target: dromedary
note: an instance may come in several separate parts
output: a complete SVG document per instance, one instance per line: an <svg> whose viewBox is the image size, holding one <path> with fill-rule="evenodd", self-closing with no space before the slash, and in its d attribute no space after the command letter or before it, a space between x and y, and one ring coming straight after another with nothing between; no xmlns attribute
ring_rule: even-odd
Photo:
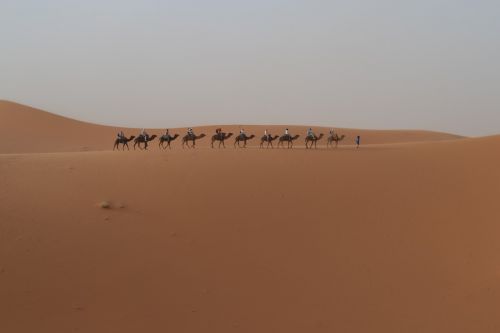
<svg viewBox="0 0 500 333"><path fill-rule="evenodd" d="M324 134L322 133L319 134L321 135L312 137L308 135L305 139L305 143L306 149L311 148L312 148L314 144L314 147L316 150L317 146L317 141L321 140L323 138ZM310 142L310 147L309 145Z"/></svg>
<svg viewBox="0 0 500 333"><path fill-rule="evenodd" d="M333 142L335 142L335 148L337 148L339 142L343 140L345 137L345 135L343 135L339 137L338 134L332 134L334 135L330 135L327 140L327 147L332 146L333 146Z"/></svg>
<svg viewBox="0 0 500 333"><path fill-rule="evenodd" d="M270 145L272 149L273 147L274 149L272 142L278 138L280 137L277 135L276 134L273 138L271 135L265 135L261 138L260 147L260 148L264 148L263 147L264 142L267 142L267 144L266 148L269 148Z"/></svg>
<svg viewBox="0 0 500 333"><path fill-rule="evenodd" d="M234 146L236 149L236 144L238 144L238 147L242 147L240 146L240 142L243 142L243 148L246 148L247 141L252 139L256 136L252 134L253 135L248 136L244 134L239 134L235 139Z"/></svg>
<svg viewBox="0 0 500 333"><path fill-rule="evenodd" d="M164 149L168 148L167 147L171 149L171 142L178 138L180 134L176 134L173 136L168 135L164 134L166 135L162 135L159 140L159 147ZM165 147L164 145L165 141L167 143Z"/></svg>
<svg viewBox="0 0 500 333"><path fill-rule="evenodd" d="M278 149L280 146L284 147L284 142L287 142L287 147L289 148L293 148L293 141L297 140L300 136L301 135L296 135L292 137L291 135L287 134L280 136L278 143Z"/></svg>
<svg viewBox="0 0 500 333"><path fill-rule="evenodd" d="M196 140L200 139L206 136L205 134L201 134L197 136L195 135L186 134L182 139L182 146L184 149L186 145L189 148L195 148L195 144ZM192 146L189 146L189 141L192 141Z"/></svg>
<svg viewBox="0 0 500 333"><path fill-rule="evenodd" d="M215 141L219 141L219 146L218 146L220 149L221 143L224 148L225 148L225 146L224 141L229 138L233 135L233 133L229 133L227 134L222 132L220 133L214 134L211 139L211 147L214 148L213 144L214 144Z"/></svg>
<svg viewBox="0 0 500 333"><path fill-rule="evenodd" d="M128 141L129 142L135 138L135 136L131 136L130 138L117 138L115 141L114 145L113 150L118 149L119 149L119 144L122 144L122 150L124 150L124 147L127 146L127 149L130 150L128 145Z"/></svg>
<svg viewBox="0 0 500 333"><path fill-rule="evenodd" d="M141 145L139 144L144 143L145 145L144 149L147 150L148 144L148 142L153 141L157 136L158 135L153 135L147 138L147 139L142 135L141 135L134 139L134 151L136 146L138 146L142 151Z"/></svg>

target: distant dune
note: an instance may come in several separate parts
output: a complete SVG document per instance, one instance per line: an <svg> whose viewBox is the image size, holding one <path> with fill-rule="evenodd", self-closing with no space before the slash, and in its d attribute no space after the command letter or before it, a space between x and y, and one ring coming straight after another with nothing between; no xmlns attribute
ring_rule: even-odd
<svg viewBox="0 0 500 333"><path fill-rule="evenodd" d="M0 151L0 207L0 332L298 332L372 332L376 333L425 332L500 332L500 208L500 136L459 139L453 135L429 132L339 130L351 137L360 132L368 145L356 150L349 139L339 150L308 150L208 149L208 140L202 141L202 149L181 150L178 141L171 151L159 151L155 143L151 152L110 152L116 129L79 122L3 101L0 105L0 126L4 134ZM247 131L262 131L262 127L247 126ZM304 128L292 127L293 132L304 132ZM102 209L104 200L111 207ZM211 132L209 127L196 130Z"/></svg>
<svg viewBox="0 0 500 333"><path fill-rule="evenodd" d="M91 124L63 117L30 107L7 101L0 101L0 130L3 134L4 139L0 142L0 153L66 152L111 150L117 131L122 128ZM426 131L395 130L385 131L346 129L334 128L340 133L346 135L346 139L340 144L345 145L352 145L356 135L361 135L363 145L374 144L435 141L456 139L461 137L456 135ZM244 125L245 130L250 134L254 134L260 138L266 128L274 134L282 134L286 126L294 134L300 134L301 138L297 142L297 147L303 146L303 139L307 129L307 126L293 126L279 125L260 126ZM216 126L194 127L196 133L214 134ZM238 133L240 127L232 125L222 126L224 131ZM140 129L123 129L127 136L136 135ZM210 141L208 137L198 142L199 147L208 147ZM328 134L328 128L314 127L316 133ZM149 134L162 134L165 129L148 129ZM258 146L259 140L255 139L249 142L248 146ZM175 129L171 132L185 134L186 128ZM180 148L179 140L172 145ZM319 146L324 146L326 142L323 138ZM234 143L234 138L228 141Z"/></svg>

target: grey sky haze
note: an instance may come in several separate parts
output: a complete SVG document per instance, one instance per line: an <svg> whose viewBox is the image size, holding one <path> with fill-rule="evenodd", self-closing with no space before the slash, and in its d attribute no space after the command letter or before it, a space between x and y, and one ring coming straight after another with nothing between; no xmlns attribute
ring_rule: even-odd
<svg viewBox="0 0 500 333"><path fill-rule="evenodd" d="M500 2L484 0L422 0L418 1L372 0L337 1L333 0L255 0L251 1L207 0L138 1L0 0L0 98L24 103L66 116L97 123L139 127L170 127L210 124L302 124L362 128L399 128L436 130L468 135L500 134Z"/></svg>

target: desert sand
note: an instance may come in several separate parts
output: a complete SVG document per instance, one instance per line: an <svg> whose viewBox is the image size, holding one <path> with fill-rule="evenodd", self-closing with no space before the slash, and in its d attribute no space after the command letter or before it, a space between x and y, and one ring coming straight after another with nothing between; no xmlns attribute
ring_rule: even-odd
<svg viewBox="0 0 500 333"><path fill-rule="evenodd" d="M155 140L149 151L111 151L117 128L83 123L10 102L0 102L0 128L4 138L0 142L0 332L399 332L500 332L500 282L500 137L464 138L449 134L421 131L381 131L337 129L348 137L337 149L325 149L324 138L318 150L304 150L302 138L297 141L297 149L258 149L258 140L250 141L248 149L233 149L231 139L227 149L210 149L208 137L200 141L197 149L182 149L176 140L172 150L160 151ZM247 132L261 134L264 128L280 132L284 126L244 126ZM354 149L353 138L359 133L364 143L360 149ZM197 133L212 134L215 126L194 128ZM305 134L305 127L290 126L292 133ZM239 126L223 126L225 131L237 131ZM124 129L127 135L137 134L137 129ZM151 129L149 134L160 134L163 129ZM109 202L110 208L101 208L102 202Z"/></svg>

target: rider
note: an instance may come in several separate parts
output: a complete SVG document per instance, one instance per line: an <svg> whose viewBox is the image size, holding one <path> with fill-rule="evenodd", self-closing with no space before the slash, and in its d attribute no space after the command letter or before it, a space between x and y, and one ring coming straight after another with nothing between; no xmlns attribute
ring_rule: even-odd
<svg viewBox="0 0 500 333"><path fill-rule="evenodd" d="M166 129L165 136L168 137L169 137L169 129Z"/></svg>
<svg viewBox="0 0 500 333"><path fill-rule="evenodd" d="M265 129L264 134L265 137L268 141L270 137L270 134L269 134L267 129Z"/></svg>
<svg viewBox="0 0 500 333"><path fill-rule="evenodd" d="M188 128L187 132L188 136L194 136L194 133L192 128Z"/></svg>
<svg viewBox="0 0 500 333"><path fill-rule="evenodd" d="M285 136L290 136L288 128L286 128L285 131Z"/></svg>
<svg viewBox="0 0 500 333"><path fill-rule="evenodd" d="M246 136L245 132L243 128L241 128L240 131L240 136L241 138L245 138Z"/></svg>
<svg viewBox="0 0 500 333"><path fill-rule="evenodd" d="M329 131L329 133L332 137L334 134L334 130L332 127Z"/></svg>
<svg viewBox="0 0 500 333"><path fill-rule="evenodd" d="M221 133L222 129L221 128L217 128L216 130L216 134L218 138L222 139L222 131Z"/></svg>
<svg viewBox="0 0 500 333"><path fill-rule="evenodd" d="M144 127L141 131L141 134L139 135L143 136L144 140L147 141L148 141L149 137L149 134L145 131Z"/></svg>
<svg viewBox="0 0 500 333"><path fill-rule="evenodd" d="M307 136L313 139L315 138L314 132L313 132L312 128L309 128L307 131Z"/></svg>
<svg viewBox="0 0 500 333"><path fill-rule="evenodd" d="M119 140L123 140L125 137L124 133L125 132L122 131L118 132L117 137Z"/></svg>

